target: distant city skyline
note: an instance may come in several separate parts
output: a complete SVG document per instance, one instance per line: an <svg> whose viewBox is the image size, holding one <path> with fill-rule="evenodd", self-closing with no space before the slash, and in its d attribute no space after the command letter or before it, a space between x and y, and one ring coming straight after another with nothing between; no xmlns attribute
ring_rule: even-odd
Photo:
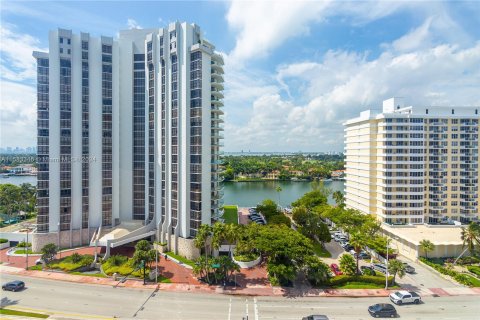
<svg viewBox="0 0 480 320"><path fill-rule="evenodd" d="M37 148L34 146L27 147L13 146L7 146L5 147L0 147L0 153L3 154L13 154L32 153L36 153Z"/></svg>
<svg viewBox="0 0 480 320"><path fill-rule="evenodd" d="M343 151L343 123L365 109L379 108L383 99L390 96L405 96L407 105L440 105L471 106L480 104L478 92L480 73L480 6L474 1L257 1L177 1L116 2L104 1L54 1L2 1L0 100L0 147L15 145L24 148L35 144L36 118L36 71L32 51L42 51L49 45L45 31L64 27L79 32L88 28L93 36L104 35L116 38L118 30L155 27L163 27L174 21L190 21L202 26L206 36L225 57L225 151L253 150L264 152L275 150L293 152L298 150Z"/></svg>

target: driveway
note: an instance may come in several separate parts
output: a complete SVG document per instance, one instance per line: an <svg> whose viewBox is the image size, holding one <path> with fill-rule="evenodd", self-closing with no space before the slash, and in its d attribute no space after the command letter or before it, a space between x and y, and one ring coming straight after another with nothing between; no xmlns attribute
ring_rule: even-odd
<svg viewBox="0 0 480 320"><path fill-rule="evenodd" d="M398 279L397 282L406 287L411 287L412 289L433 288L443 288L460 287L464 287L464 286L455 282L450 280L443 277L438 273L429 269L422 264L418 262L412 261L402 256L398 259L406 262L416 269L416 273L412 274L406 274L402 279Z"/></svg>

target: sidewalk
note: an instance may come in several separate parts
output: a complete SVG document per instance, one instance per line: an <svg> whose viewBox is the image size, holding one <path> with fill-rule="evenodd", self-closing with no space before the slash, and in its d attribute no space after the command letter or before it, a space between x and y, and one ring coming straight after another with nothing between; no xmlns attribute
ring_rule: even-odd
<svg viewBox="0 0 480 320"><path fill-rule="evenodd" d="M297 297L387 297L391 291L382 289L311 289L307 291L302 291L291 288L272 287L268 285L258 284L240 288L230 288L224 289L221 287L202 284L178 283L161 283L157 285L160 290L179 292L184 292L222 294L249 296L274 296ZM63 273L26 270L10 266L0 265L0 269L1 273L53 280L89 284L116 286L119 283L109 278L99 278L88 276L72 275ZM480 295L480 288L460 288L439 288L421 289L421 296L450 296L473 295ZM123 287L139 289L153 289L157 287L155 284L151 284L143 285L143 281L131 280L125 282L118 285L119 287Z"/></svg>

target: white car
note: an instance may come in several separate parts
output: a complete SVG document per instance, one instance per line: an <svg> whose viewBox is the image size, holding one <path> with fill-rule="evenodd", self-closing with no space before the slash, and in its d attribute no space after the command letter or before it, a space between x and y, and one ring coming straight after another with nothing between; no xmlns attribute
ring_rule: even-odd
<svg viewBox="0 0 480 320"><path fill-rule="evenodd" d="M35 263L37 265L43 265L44 264L44 260L40 258L36 260Z"/></svg>
<svg viewBox="0 0 480 320"><path fill-rule="evenodd" d="M398 292L391 293L389 296L390 300L394 303L398 305L401 305L407 303L413 303L418 304L421 302L421 298L417 293L410 291L396 291Z"/></svg>

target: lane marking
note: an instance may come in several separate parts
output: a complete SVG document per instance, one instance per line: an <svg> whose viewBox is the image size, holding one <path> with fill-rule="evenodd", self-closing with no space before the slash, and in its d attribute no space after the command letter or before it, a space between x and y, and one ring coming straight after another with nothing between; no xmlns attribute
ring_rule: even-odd
<svg viewBox="0 0 480 320"><path fill-rule="evenodd" d="M231 311L232 303L232 299L231 297L229 303L228 316L228 320L231 320Z"/></svg>
<svg viewBox="0 0 480 320"><path fill-rule="evenodd" d="M259 320L258 313L257 303L257 299L255 297L254 299L254 312L255 320Z"/></svg>
<svg viewBox="0 0 480 320"><path fill-rule="evenodd" d="M246 301L246 319L248 320L248 310L249 312L248 307L248 299L244 300Z"/></svg>

